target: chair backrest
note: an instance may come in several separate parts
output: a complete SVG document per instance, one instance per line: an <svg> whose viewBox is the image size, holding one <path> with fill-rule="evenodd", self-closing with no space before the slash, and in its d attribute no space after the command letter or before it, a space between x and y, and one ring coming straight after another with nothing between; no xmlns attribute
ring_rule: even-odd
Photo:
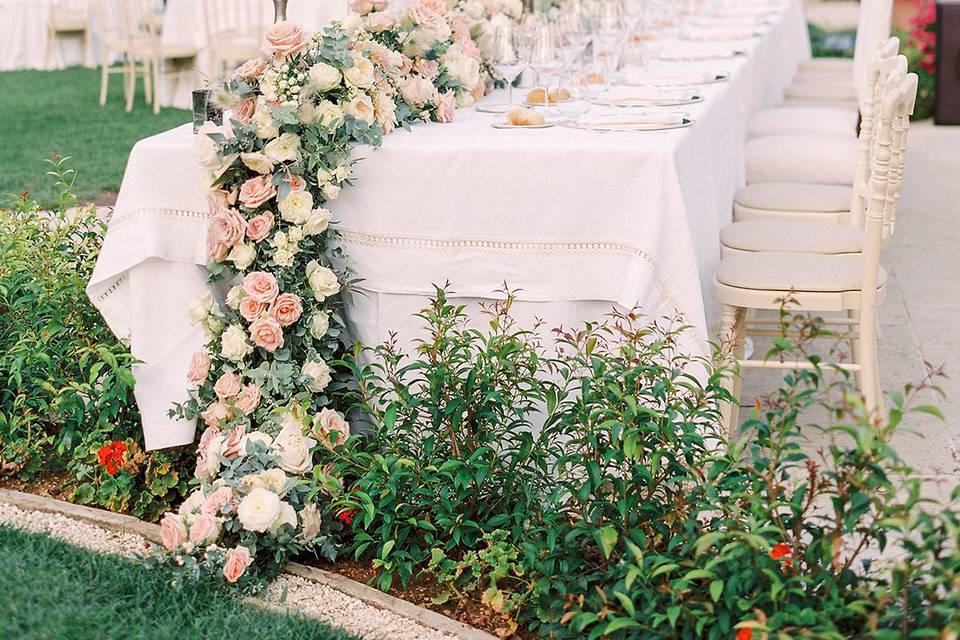
<svg viewBox="0 0 960 640"><path fill-rule="evenodd" d="M120 5L123 0L93 0L95 24L99 39L103 44L112 45L126 41L126 31L122 16Z"/></svg>
<svg viewBox="0 0 960 640"><path fill-rule="evenodd" d="M858 25L854 55L854 87L858 96L858 100L862 105L868 85L867 79L871 59L873 54L890 36L892 20L893 0L863 0L860 4L860 19Z"/></svg>
<svg viewBox="0 0 960 640"><path fill-rule="evenodd" d="M272 8L272 4L264 0L202 0L203 4L207 46L214 47L218 41L231 40L253 41L259 44L270 23Z"/></svg>
<svg viewBox="0 0 960 640"><path fill-rule="evenodd" d="M132 45L136 44L141 47L148 43L157 44L159 37L154 13L156 5L153 0L119 0L117 6L127 41Z"/></svg>
<svg viewBox="0 0 960 640"><path fill-rule="evenodd" d="M864 276L862 310L871 313L875 304L880 252L885 238L892 232L900 186L902 181L909 118L915 106L918 79L916 74L901 75L898 68L894 73L900 75L895 82L890 82L884 99L878 104L877 133L877 145L871 161L871 174L867 194L866 220L864 226Z"/></svg>
<svg viewBox="0 0 960 640"><path fill-rule="evenodd" d="M72 15L81 15L85 16L89 15L89 10L90 0L54 0L51 5L54 10L59 11L64 11L68 12Z"/></svg>
<svg viewBox="0 0 960 640"><path fill-rule="evenodd" d="M857 161L855 166L850 221L850 226L863 226L864 195L870 173L870 163L873 146L876 142L875 129L877 102L883 99L893 71L899 69L900 77L907 73L907 61L905 57L896 53L900 41L892 37L885 46L878 50L871 64L869 80L870 88L861 110L861 122L858 143ZM887 54L892 50L893 54Z"/></svg>

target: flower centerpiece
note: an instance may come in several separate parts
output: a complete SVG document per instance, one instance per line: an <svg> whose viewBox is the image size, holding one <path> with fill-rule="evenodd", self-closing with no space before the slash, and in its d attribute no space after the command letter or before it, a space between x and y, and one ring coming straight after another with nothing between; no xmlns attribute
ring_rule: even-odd
<svg viewBox="0 0 960 640"><path fill-rule="evenodd" d="M352 182L354 145L378 146L383 136L417 121L452 122L456 107L472 104L492 86L485 54L494 25L520 17L520 0L416 0L402 13L392 11L383 0L353 0L354 14L309 37L298 25L281 20L266 33L262 57L247 61L232 73L216 97L231 114L225 125L205 124L196 139L196 154L210 184L207 246L211 281L224 295L207 294L189 309L190 317L204 328L209 338L206 349L193 355L186 377L196 387L189 402L174 409L177 415L202 422L195 475L198 486L177 512L167 513L162 522L163 544L154 561L171 562L195 574L216 573L228 582L240 581L256 559L262 568L278 567L292 554L311 547L332 560L339 549L338 535L347 519L329 508L331 500L342 492L342 482L331 475L318 453L343 445L350 428L335 406L348 375L332 366L344 349L343 290L351 285L340 250L331 242L335 236L330 206Z"/></svg>

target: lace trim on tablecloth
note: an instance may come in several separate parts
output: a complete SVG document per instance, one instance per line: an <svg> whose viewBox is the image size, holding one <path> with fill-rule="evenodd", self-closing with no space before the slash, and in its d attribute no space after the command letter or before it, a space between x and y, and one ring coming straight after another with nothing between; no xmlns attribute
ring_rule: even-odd
<svg viewBox="0 0 960 640"><path fill-rule="evenodd" d="M112 217L109 223L109 230L115 230L121 228L141 219L148 217L170 220L205 220L209 218L209 212L184 209L150 208L134 209Z"/></svg>

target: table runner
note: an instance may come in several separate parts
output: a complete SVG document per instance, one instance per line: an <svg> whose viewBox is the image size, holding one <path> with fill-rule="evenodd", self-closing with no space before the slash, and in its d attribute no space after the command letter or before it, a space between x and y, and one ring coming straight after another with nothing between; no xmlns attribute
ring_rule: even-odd
<svg viewBox="0 0 960 640"><path fill-rule="evenodd" d="M340 223L345 248L363 284L346 311L351 330L364 344L374 344L396 329L407 339L420 322L408 315L422 307L433 286L449 279L459 297L490 299L503 284L519 289L517 311L522 319L545 318L550 326L595 318L613 305L641 308L650 317L681 315L691 327L683 347L702 351L713 312L708 289L719 259L718 230L730 220L732 198L742 179L742 146L749 112L776 103L800 60L810 55L801 7L793 0L761 37L744 43L749 55L721 61L686 63L654 61L653 70L720 69L731 71L729 82L704 87L704 102L687 107L695 126L677 131L646 133L601 133L557 127L548 130L504 131L491 129L492 116L461 109L452 125L430 124L387 136L382 149L357 149L356 184L329 206ZM202 332L190 325L184 310L204 289L206 204L201 171L192 156L193 136L188 125L139 142L132 152L106 241L87 292L112 328L144 363L135 367L136 393L143 417L146 445L151 449L191 442L195 425L167 418L170 405L187 397L185 374L190 354L203 344Z"/></svg>

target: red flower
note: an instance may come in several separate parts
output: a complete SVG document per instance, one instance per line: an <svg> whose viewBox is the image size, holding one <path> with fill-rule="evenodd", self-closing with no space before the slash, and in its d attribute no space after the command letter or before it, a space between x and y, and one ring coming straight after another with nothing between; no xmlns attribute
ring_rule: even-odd
<svg viewBox="0 0 960 640"><path fill-rule="evenodd" d="M351 525L354 518L358 512L357 508L339 513L336 517L340 520L346 525Z"/></svg>
<svg viewBox="0 0 960 640"><path fill-rule="evenodd" d="M123 466L125 455L129 447L123 441L115 441L101 447L97 452L98 461L100 466L104 467L106 471L110 476L114 476L117 472L119 466Z"/></svg>
<svg viewBox="0 0 960 640"><path fill-rule="evenodd" d="M752 640L752 629L748 627L744 628L741 628L737 630L736 636L736 640Z"/></svg>
<svg viewBox="0 0 960 640"><path fill-rule="evenodd" d="M787 567L792 567L792 552L789 546L785 543L779 543L774 546L770 553L770 557L776 560L784 559L783 565Z"/></svg>

